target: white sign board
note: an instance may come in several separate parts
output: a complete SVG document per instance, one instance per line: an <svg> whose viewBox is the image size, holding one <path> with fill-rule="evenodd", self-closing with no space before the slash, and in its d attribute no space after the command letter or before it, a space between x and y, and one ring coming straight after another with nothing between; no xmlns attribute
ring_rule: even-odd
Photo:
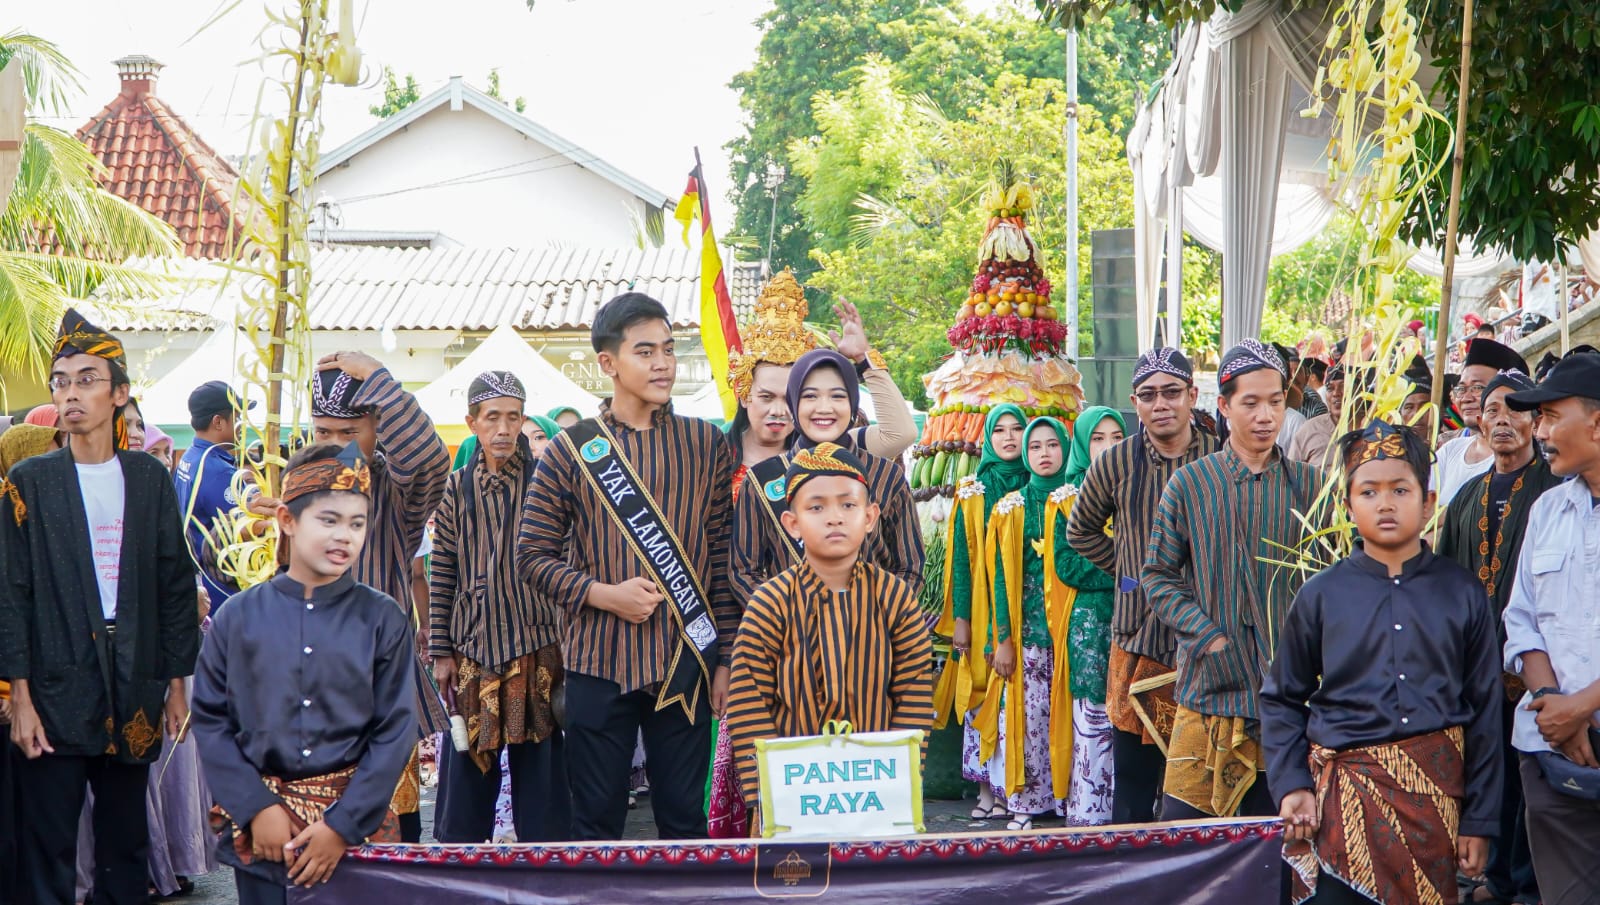
<svg viewBox="0 0 1600 905"><path fill-rule="evenodd" d="M814 839L876 838L912 835L923 831L921 757L923 734L920 730L839 734L756 741L763 835L767 838Z"/></svg>

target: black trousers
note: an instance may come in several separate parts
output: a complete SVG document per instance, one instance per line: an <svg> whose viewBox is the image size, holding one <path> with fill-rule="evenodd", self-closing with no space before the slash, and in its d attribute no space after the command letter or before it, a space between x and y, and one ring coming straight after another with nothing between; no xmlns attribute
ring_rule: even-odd
<svg viewBox="0 0 1600 905"><path fill-rule="evenodd" d="M642 730L652 804L660 839L689 839L706 837L705 786L710 757L710 709L708 696L703 693L692 723L679 706L656 711L656 692L644 689L622 694L617 683L569 671L566 678L567 718L566 734L568 769L572 792L573 836L578 841L621 840L627 816L628 780L637 737Z"/></svg>
<svg viewBox="0 0 1600 905"><path fill-rule="evenodd" d="M1144 744L1141 735L1114 729L1113 750L1114 776L1112 823L1117 824L1153 823L1165 768L1165 758L1158 746Z"/></svg>
<svg viewBox="0 0 1600 905"><path fill-rule="evenodd" d="M506 745L513 817L518 843L566 841L572 838L571 794L568 785L564 739L559 731L542 742ZM447 739L440 752L441 775L435 813L434 836L439 843L482 843L493 838L496 805L502 782L500 757L494 757L487 772L480 770L469 754L457 752Z"/></svg>
<svg viewBox="0 0 1600 905"><path fill-rule="evenodd" d="M146 795L149 766L119 763L107 756L85 757L46 754L36 759L13 758L18 778L18 813L27 817L19 822L21 863L25 865L23 902L33 905L70 905L74 900L78 826L87 787L95 793L92 814L95 869L93 881L96 902L108 905L144 905L149 896L147 863L149 844Z"/></svg>
<svg viewBox="0 0 1600 905"><path fill-rule="evenodd" d="M1373 905L1373 900L1357 892L1346 883L1324 871L1319 876L1317 882L1317 892L1303 905Z"/></svg>
<svg viewBox="0 0 1600 905"><path fill-rule="evenodd" d="M274 882L257 877L242 870L234 870L234 876L239 905L287 905L287 888Z"/></svg>
<svg viewBox="0 0 1600 905"><path fill-rule="evenodd" d="M1276 817L1280 811L1269 789L1266 772L1259 772L1256 779L1244 796L1236 814L1218 816L1229 817ZM1214 819L1213 817L1167 794L1162 800L1162 820L1177 820Z"/></svg>
<svg viewBox="0 0 1600 905"><path fill-rule="evenodd" d="M22 757L20 750L10 743L7 735L9 728L8 724L0 723L0 903L16 902L21 899L18 850L18 824L16 812L15 760Z"/></svg>
<svg viewBox="0 0 1600 905"><path fill-rule="evenodd" d="M1518 778L1519 754L1510 743L1510 733L1515 720L1516 702L1503 701L1503 724L1505 735L1503 750L1505 773L1499 817L1499 836L1491 842L1491 853L1486 872L1487 885L1494 894L1505 900L1525 895L1537 901L1539 888L1534 872L1527 831L1522 785Z"/></svg>

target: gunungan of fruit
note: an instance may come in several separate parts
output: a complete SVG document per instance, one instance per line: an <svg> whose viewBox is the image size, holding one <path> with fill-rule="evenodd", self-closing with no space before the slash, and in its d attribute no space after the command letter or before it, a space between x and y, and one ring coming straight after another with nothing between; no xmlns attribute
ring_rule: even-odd
<svg viewBox="0 0 1600 905"><path fill-rule="evenodd" d="M974 312L977 317L986 317L990 316L994 309L987 301L974 306Z"/></svg>
<svg viewBox="0 0 1600 905"><path fill-rule="evenodd" d="M1013 314L1013 305L1008 301L1003 301L994 307L994 312L996 316L1005 317Z"/></svg>

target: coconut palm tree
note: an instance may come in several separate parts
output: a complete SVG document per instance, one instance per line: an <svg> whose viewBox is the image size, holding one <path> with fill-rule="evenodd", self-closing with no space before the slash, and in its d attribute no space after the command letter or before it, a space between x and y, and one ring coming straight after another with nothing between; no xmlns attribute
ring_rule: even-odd
<svg viewBox="0 0 1600 905"><path fill-rule="evenodd" d="M104 167L72 134L30 120L26 125L18 173L0 218L0 371L42 374L63 308L101 286L117 297L148 297L166 285L166 276L126 263L129 259L176 256L179 247L172 229L163 221L102 188L97 180ZM0 71L11 65L21 65L29 110L63 114L68 92L79 87L79 73L52 42L15 30L0 36Z"/></svg>

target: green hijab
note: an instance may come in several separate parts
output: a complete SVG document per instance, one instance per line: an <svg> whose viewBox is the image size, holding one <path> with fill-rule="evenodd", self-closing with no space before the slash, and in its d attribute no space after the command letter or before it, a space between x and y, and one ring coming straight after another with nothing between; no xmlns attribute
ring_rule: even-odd
<svg viewBox="0 0 1600 905"><path fill-rule="evenodd" d="M1023 490L1024 497L1030 505L1030 510L1046 502L1050 494L1066 483L1066 463L1052 475L1041 475L1033 471L1030 462L1027 466L1030 476ZM1026 445L1032 436L1035 429L1041 426L1049 427L1055 432L1061 445L1063 456L1068 456L1071 442L1067 429L1061 422L1052 417L1042 417L1032 420L1026 427L1024 437L1024 461L1027 461Z"/></svg>
<svg viewBox="0 0 1600 905"><path fill-rule="evenodd" d="M1126 426L1123 416L1117 410L1104 406L1093 406L1083 411L1075 421L1068 458L1062 472L1065 484L1081 485L1091 464L1090 445L1091 436L1102 420L1111 417L1126 434Z"/></svg>
<svg viewBox="0 0 1600 905"><path fill-rule="evenodd" d="M584 416L579 410L571 406L557 406L549 411L546 416L549 420L554 421L563 413L570 412L582 419ZM552 440L554 435L551 435Z"/></svg>
<svg viewBox="0 0 1600 905"><path fill-rule="evenodd" d="M1019 489L1026 483L1029 475L1026 460L1025 450L1015 459L1007 461L999 456L993 445L992 436L1001 417L1010 414L1024 427L1028 424L1026 417L1019 405L1006 403L992 407L984 421L984 437L980 460L975 471L976 479L985 486L985 497L991 499L989 508L1004 495Z"/></svg>
<svg viewBox="0 0 1600 905"><path fill-rule="evenodd" d="M540 429L544 434L547 441L555 441L562 428L551 418L534 414L528 416L528 420L533 421Z"/></svg>

